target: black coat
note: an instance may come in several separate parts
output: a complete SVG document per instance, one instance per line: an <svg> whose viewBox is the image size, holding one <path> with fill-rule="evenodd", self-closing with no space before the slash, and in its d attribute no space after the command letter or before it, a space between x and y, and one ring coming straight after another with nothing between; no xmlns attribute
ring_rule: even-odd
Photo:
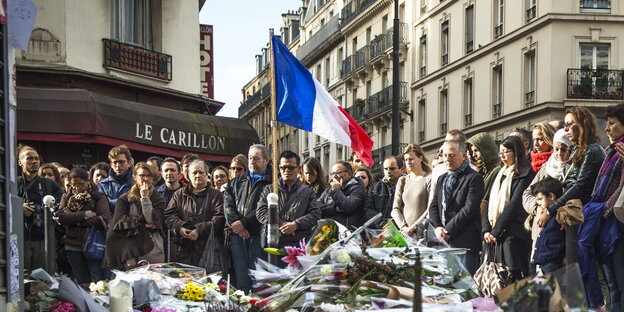
<svg viewBox="0 0 624 312"><path fill-rule="evenodd" d="M368 190L365 207L366 208L365 215L366 220L370 219L379 213L381 213L382 217L379 221L372 225L372 228L381 228L385 225L387 220L392 218L391 213L392 211L393 199L396 187L396 184L394 185L386 181L380 181L374 183Z"/></svg>
<svg viewBox="0 0 624 312"><path fill-rule="evenodd" d="M261 179L257 181L252 185L248 171L229 181L224 192L224 209L226 221L230 225L236 221L240 220L251 236L260 236L261 225L256 216L256 211L257 205L260 199L260 195L266 185L271 185L272 181L272 170L271 166L267 166L266 171L266 175Z"/></svg>
<svg viewBox="0 0 624 312"><path fill-rule="evenodd" d="M484 182L482 176L471 168L466 168L464 172L458 176L458 183L451 195L445 212L446 224L442 224L441 217L444 180L448 176L448 172L439 177L433 199L429 208L429 216L434 227L444 227L450 236L449 244L453 247L467 248L474 252L481 250L482 243L481 232L480 203L484 195Z"/></svg>
<svg viewBox="0 0 624 312"><path fill-rule="evenodd" d="M323 218L330 218L350 229L354 227L356 228L362 226L365 222L364 217L365 211L364 207L366 198L366 190L360 179L352 178L339 189L334 190L331 186L326 189L321 198L322 205L321 210Z"/></svg>
<svg viewBox="0 0 624 312"><path fill-rule="evenodd" d="M280 235L279 242L279 247L290 246L298 246L298 242L302 239L310 235L312 229L317 223L321 216L320 208L320 204L316 199L316 193L310 188L305 186L298 180L290 189L288 193L286 193L280 178L279 191L279 200L278 205L280 213L280 225L285 222L294 222L298 225L294 235ZM260 197L256 213L258 220L263 224L268 224L269 222L267 195L273 191L272 185L268 185L264 189Z"/></svg>
<svg viewBox="0 0 624 312"><path fill-rule="evenodd" d="M60 186L52 180L37 176L30 181L26 181L25 176L21 175L17 177L17 195L25 201L23 202L32 202L35 204L43 206L43 198L47 195L53 195L57 203L61 202L62 192ZM24 216L24 239L27 241L36 241L45 240L44 227L34 227L32 225L35 214L34 213L28 217ZM24 211L20 206L19 211Z"/></svg>

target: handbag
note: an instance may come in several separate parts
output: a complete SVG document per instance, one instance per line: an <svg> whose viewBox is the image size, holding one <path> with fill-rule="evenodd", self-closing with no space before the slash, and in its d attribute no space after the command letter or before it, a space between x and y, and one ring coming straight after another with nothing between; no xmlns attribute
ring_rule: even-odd
<svg viewBox="0 0 624 312"><path fill-rule="evenodd" d="M199 262L199 266L205 269L207 273L213 273L222 270L224 262L222 258L223 252L223 245L214 234L214 228L211 226L209 239L208 237L205 247L203 251L202 256Z"/></svg>
<svg viewBox="0 0 624 312"><path fill-rule="evenodd" d="M83 253L86 258L90 260L102 260L104 257L105 248L106 244L106 231L102 229L96 228L95 226L91 226L87 231L86 235L86 239L84 247Z"/></svg>
<svg viewBox="0 0 624 312"><path fill-rule="evenodd" d="M508 286L512 283L512 276L510 268L502 264L502 257L497 250L498 245L493 245L490 244L485 248L484 263L479 267L474 276L475 285L484 296L492 297L500 290ZM491 255L490 250L494 248L494 259L491 259Z"/></svg>

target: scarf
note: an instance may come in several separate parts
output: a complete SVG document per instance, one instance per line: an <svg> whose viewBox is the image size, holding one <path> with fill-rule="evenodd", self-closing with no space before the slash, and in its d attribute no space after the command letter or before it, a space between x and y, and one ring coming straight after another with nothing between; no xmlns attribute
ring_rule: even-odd
<svg viewBox="0 0 624 312"><path fill-rule="evenodd" d="M563 180L564 173L565 163L562 162L556 159L555 155L551 155L547 162L542 166L546 170L546 174L551 177L557 179L561 181Z"/></svg>
<svg viewBox="0 0 624 312"><path fill-rule="evenodd" d="M591 199L591 202L598 203L606 201L605 195L608 190L612 180L617 171L615 168L620 162L619 156L615 150L615 144L617 143L624 142L624 136L615 142L610 145L610 150L601 167L595 184Z"/></svg>
<svg viewBox="0 0 624 312"><path fill-rule="evenodd" d="M510 199L512 182L515 174L515 164L508 167L501 168L493 184L492 190L496 190L491 192L488 204L488 219L492 227L494 226L498 218L502 213L507 203Z"/></svg>
<svg viewBox="0 0 624 312"><path fill-rule="evenodd" d="M463 173L469 166L469 161L466 157L460 167L455 170L449 170L445 179L444 178L443 191L443 195L441 219L443 225L446 225L446 219L445 214L449 199L452 192L457 186L458 180L459 175Z"/></svg>
<svg viewBox="0 0 624 312"><path fill-rule="evenodd" d="M109 172L109 176L119 183L123 185L125 182L132 178L132 170L130 167L126 172L120 175L117 175L114 170L111 169Z"/></svg>
<svg viewBox="0 0 624 312"><path fill-rule="evenodd" d="M79 211L91 200L91 196L89 192L91 187L88 188L90 189L86 191L81 193L73 193L69 198L67 202L66 206L71 212L75 212Z"/></svg>
<svg viewBox="0 0 624 312"><path fill-rule="evenodd" d="M249 170L249 174L251 182L252 185L256 183L259 180L263 178L266 172L266 170L265 169L265 173L260 174L256 174L250 171Z"/></svg>
<svg viewBox="0 0 624 312"><path fill-rule="evenodd" d="M540 170L544 163L546 163L553 152L553 150L546 152L541 152L532 151L530 152L531 160L531 165L534 171L537 172Z"/></svg>

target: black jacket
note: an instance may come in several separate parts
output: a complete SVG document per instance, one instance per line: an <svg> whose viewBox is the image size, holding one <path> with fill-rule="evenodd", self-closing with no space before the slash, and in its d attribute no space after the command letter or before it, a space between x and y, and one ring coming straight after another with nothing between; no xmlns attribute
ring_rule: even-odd
<svg viewBox="0 0 624 312"><path fill-rule="evenodd" d="M32 202L43 207L43 198L47 195L52 195L56 199L56 203L60 203L62 192L59 185L52 180L37 176L29 182L26 181L25 177L22 175L17 177L17 195L25 201L23 202ZM32 223L36 214L33 214L28 217L24 216L24 239L28 241L36 241L45 240L44 227L33 227ZM41 216L41 220L43 220L43 216ZM22 211L21 206L19 211Z"/></svg>
<svg viewBox="0 0 624 312"><path fill-rule="evenodd" d="M323 194L321 210L322 214L322 218L330 218L344 225L349 229L360 227L365 222L364 217L365 210L366 190L360 179L355 178L351 178L339 189L333 190L330 185ZM337 207L341 211L337 212Z"/></svg>
<svg viewBox="0 0 624 312"><path fill-rule="evenodd" d="M261 225L256 216L256 210L260 195L265 187L272 184L271 165L266 167L266 173L263 178L257 181L252 185L248 171L229 181L224 192L224 207L226 222L230 225L236 221L240 220L251 236L260 236Z"/></svg>
<svg viewBox="0 0 624 312"><path fill-rule="evenodd" d="M481 234L481 224L480 207L481 201L484 195L484 184L482 176L471 168L466 168L464 172L458 176L458 181L457 185L452 193L445 211L446 224L442 224L441 217L444 180L448 176L448 172L439 177L433 198L429 208L429 216L434 227L444 227L450 236L449 244L453 247L468 248L473 252L481 250L482 243Z"/></svg>
<svg viewBox="0 0 624 312"><path fill-rule="evenodd" d="M366 200L365 209L366 209L365 218L367 221L379 213L382 213L382 218L370 227L375 228L382 228L388 219L392 219L391 213L392 211L393 199L396 188L396 184L392 184L384 180L375 183L369 188Z"/></svg>
<svg viewBox="0 0 624 312"><path fill-rule="evenodd" d="M565 192L552 204L548 207L548 211L551 216L555 216L556 211L567 203L570 199L579 199L584 204L588 203L591 198L592 191L601 166L605 157L605 151L599 144L590 144L588 149L580 166L573 165L570 160L564 168L565 178L563 182ZM573 158L571 154L570 159Z"/></svg>
<svg viewBox="0 0 624 312"><path fill-rule="evenodd" d="M528 188L536 174L531 167L527 167L524 171L514 176L512 181L510 198L503 210L502 214L498 217L494 226L492 227L488 219L488 210L485 209L482 220L482 233L491 232L491 235L495 236L498 242L502 242L505 237L512 236L526 240L530 240L530 233L524 227L524 223L528 215L522 204L522 198L524 191ZM496 193L499 190L491 190Z"/></svg>
<svg viewBox="0 0 624 312"><path fill-rule="evenodd" d="M280 224L286 222L294 222L298 225L294 235L280 235L279 243L279 247L290 246L298 246L298 242L303 238L311 234L311 230L317 223L321 216L320 204L316 199L316 193L310 188L305 186L298 180L290 189L286 194L281 178L280 180L279 187L279 201L278 205L280 213ZM261 224L268 224L269 220L268 210L267 195L273 191L272 185L267 185L261 194L256 213L257 218Z"/></svg>

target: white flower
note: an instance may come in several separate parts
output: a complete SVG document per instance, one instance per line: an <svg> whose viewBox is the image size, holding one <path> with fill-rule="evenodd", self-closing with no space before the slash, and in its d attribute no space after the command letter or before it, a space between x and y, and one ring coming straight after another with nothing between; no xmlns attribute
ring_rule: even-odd
<svg viewBox="0 0 624 312"><path fill-rule="evenodd" d="M345 250L338 250L336 254L336 259L338 262L339 263L350 263L351 261L351 259L348 252Z"/></svg>
<svg viewBox="0 0 624 312"><path fill-rule="evenodd" d="M345 306L342 304L335 304L323 303L320 305L320 309L325 312L341 312L345 311Z"/></svg>
<svg viewBox="0 0 624 312"><path fill-rule="evenodd" d="M285 312L298 312L298 310L294 309L290 309Z"/></svg>
<svg viewBox="0 0 624 312"><path fill-rule="evenodd" d="M332 267L331 265L323 265L320 270L321 275L326 276L331 276L333 274Z"/></svg>

